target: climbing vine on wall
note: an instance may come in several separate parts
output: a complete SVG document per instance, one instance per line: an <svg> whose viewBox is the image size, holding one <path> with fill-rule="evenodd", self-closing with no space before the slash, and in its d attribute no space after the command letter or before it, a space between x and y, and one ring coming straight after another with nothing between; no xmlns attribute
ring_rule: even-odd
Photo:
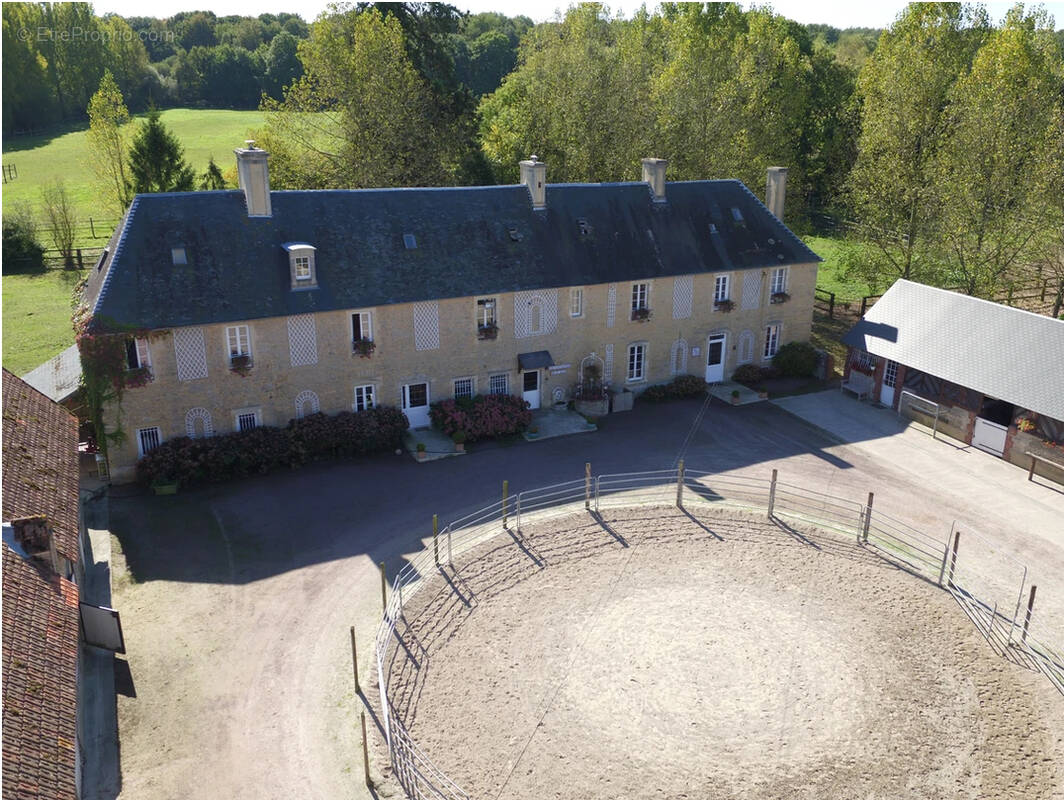
<svg viewBox="0 0 1064 800"><path fill-rule="evenodd" d="M126 343L132 338L154 339L169 335L169 330L149 330L116 324L91 315L87 306L81 306L75 312L72 320L82 367L81 383L88 417L94 428L99 449L106 459L111 445L119 445L125 440L125 434L117 414L114 426L108 431L104 414L110 406L120 407L125 390L151 383L152 375L150 367L145 366L128 370Z"/></svg>

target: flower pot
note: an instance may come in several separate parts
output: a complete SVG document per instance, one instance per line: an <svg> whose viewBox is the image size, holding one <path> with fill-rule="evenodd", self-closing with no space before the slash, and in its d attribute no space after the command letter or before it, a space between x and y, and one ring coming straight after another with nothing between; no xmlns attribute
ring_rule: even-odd
<svg viewBox="0 0 1064 800"><path fill-rule="evenodd" d="M416 453L416 457L418 461L424 461L427 455L425 451L417 451Z"/></svg>
<svg viewBox="0 0 1064 800"><path fill-rule="evenodd" d="M456 442L455 445L455 452L465 452L465 446L464 442Z"/></svg>

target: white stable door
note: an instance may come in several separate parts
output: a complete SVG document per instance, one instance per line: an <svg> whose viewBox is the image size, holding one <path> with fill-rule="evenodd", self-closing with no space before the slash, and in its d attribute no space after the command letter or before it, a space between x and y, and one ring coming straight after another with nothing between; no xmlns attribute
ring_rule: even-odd
<svg viewBox="0 0 1064 800"><path fill-rule="evenodd" d="M726 351L726 334L716 334L709 337L707 341L707 357L705 373L705 382L710 383L718 383L724 380L725 357Z"/></svg>
<svg viewBox="0 0 1064 800"><path fill-rule="evenodd" d="M539 370L534 371L527 371L523 373L523 399L529 404L529 408L533 410L540 408L540 399Z"/></svg>
<svg viewBox="0 0 1064 800"><path fill-rule="evenodd" d="M429 391L427 383L412 383L403 386L402 395L402 408L408 419L410 428L424 428L430 426L429 409Z"/></svg>
<svg viewBox="0 0 1064 800"><path fill-rule="evenodd" d="M883 377L880 394L880 403L885 406L889 407L893 407L898 366L897 362L887 360L885 364Z"/></svg>

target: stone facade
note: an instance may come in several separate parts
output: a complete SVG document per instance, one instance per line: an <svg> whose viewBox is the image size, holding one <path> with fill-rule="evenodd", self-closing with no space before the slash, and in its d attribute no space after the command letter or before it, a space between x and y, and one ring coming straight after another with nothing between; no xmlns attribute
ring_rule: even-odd
<svg viewBox="0 0 1064 800"><path fill-rule="evenodd" d="M253 414L257 424L283 426L293 417L319 410L328 414L354 408L357 387L371 386L374 404L402 406L404 385L428 383L428 402L455 396L455 379L472 378L474 394L492 392L492 376L506 375L506 389L522 395L523 381L518 365L519 353L548 350L556 366L539 370L539 405L548 406L580 379L581 363L594 353L611 388L637 391L685 372L704 376L709 335L726 334L724 376L729 376L740 363L763 363L768 325L779 325L778 344L809 339L817 268L814 263L786 266L786 303L771 303L772 277L769 269L738 270L728 273L732 311L716 309L714 299L717 273L648 279L650 319L632 320L630 282L467 297L286 317L239 321L160 332L147 341L154 381L142 387L127 390L109 425L120 425L127 435L125 443L111 449L111 475L115 481L131 480L139 453L140 429L157 428L160 442L180 436L228 433L237 429L239 414ZM375 346L367 358L353 351L353 313L368 312L368 333ZM493 339L478 336L479 300L494 299L498 333ZM634 344L645 344L643 378L628 380L629 347ZM241 374L231 370L230 344L240 347L249 342L251 366ZM572 291L580 290L579 316L574 316ZM248 331L229 331L231 326L246 326Z"/></svg>

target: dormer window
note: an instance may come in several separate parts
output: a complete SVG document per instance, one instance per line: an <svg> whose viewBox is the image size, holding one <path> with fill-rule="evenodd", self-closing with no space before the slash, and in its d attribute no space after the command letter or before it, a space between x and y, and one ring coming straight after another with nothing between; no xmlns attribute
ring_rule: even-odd
<svg viewBox="0 0 1064 800"><path fill-rule="evenodd" d="M187 265L187 257L185 247L176 247L171 250L173 265Z"/></svg>
<svg viewBox="0 0 1064 800"><path fill-rule="evenodd" d="M282 245L287 252L289 257L291 284L292 290L311 289L317 287L315 258L316 247L304 242L290 242Z"/></svg>

